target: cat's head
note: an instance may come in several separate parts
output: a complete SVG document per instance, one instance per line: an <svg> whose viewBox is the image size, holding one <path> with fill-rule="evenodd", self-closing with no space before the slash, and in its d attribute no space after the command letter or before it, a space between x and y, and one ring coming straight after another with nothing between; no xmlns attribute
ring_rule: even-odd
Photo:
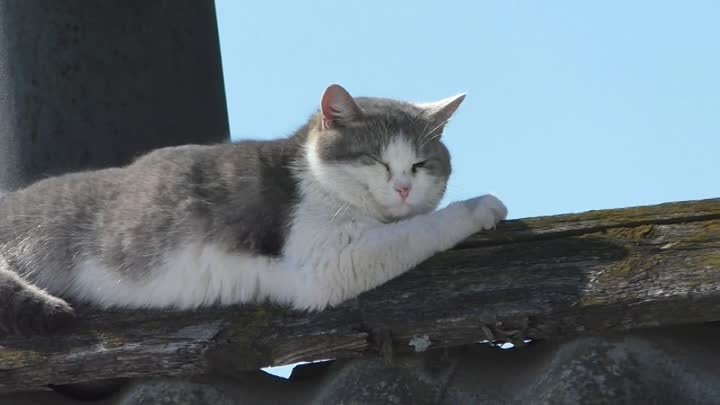
<svg viewBox="0 0 720 405"><path fill-rule="evenodd" d="M342 201L362 208L384 223L431 211L436 208L443 197L451 171L450 154L441 139L445 125L464 99L464 95L455 96L434 103L416 104L381 98L352 97L345 89L338 85L332 85L327 88L322 97L320 110L311 123L307 145L307 157L310 174L327 190L335 194Z"/></svg>

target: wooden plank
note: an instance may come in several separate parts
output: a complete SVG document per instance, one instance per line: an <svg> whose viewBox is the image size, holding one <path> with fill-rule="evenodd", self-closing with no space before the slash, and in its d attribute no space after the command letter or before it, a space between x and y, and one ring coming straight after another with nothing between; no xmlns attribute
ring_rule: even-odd
<svg viewBox="0 0 720 405"><path fill-rule="evenodd" d="M486 340L521 342L525 339L556 339L607 331L720 320L720 199L715 199L507 221L495 231L474 236L454 249L436 256L405 275L336 308L317 313L302 313L271 305L218 308L192 312L153 311L101 311L81 307L79 322L52 336L0 340L0 390L38 389L44 386L119 377L192 375L207 372L233 373L297 361L336 357L369 356L414 351L411 341L429 342L431 348L460 346Z"/></svg>

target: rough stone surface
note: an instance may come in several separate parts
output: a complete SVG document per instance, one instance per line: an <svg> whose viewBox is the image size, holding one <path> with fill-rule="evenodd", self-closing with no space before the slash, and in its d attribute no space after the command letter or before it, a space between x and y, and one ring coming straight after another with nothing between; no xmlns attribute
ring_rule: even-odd
<svg viewBox="0 0 720 405"><path fill-rule="evenodd" d="M73 171L123 165L145 152L160 147L193 143L216 143L230 140L214 5L213 0L0 0L0 192L20 188L42 177ZM4 360L0 362L0 374L21 359L39 361L31 343L26 350L15 350L7 345L0 347ZM104 335L107 340L89 336L85 343L98 342L90 351L99 354L109 349L108 362L121 357L111 335ZM202 349L203 345L178 348L171 342L156 341L155 348L180 354L184 350L191 353ZM86 352L71 352L67 365L71 368L84 365ZM109 386L85 383L82 387L56 387L65 390L95 392ZM169 361L159 369L184 368L177 359ZM63 370L50 366L45 372L48 377L63 374ZM12 377L0 375L0 385L11 383Z"/></svg>
<svg viewBox="0 0 720 405"><path fill-rule="evenodd" d="M144 152L158 147L191 143L219 142L229 140L229 133L214 4L213 0L0 0L0 190L16 189L44 176L75 170L122 165Z"/></svg>

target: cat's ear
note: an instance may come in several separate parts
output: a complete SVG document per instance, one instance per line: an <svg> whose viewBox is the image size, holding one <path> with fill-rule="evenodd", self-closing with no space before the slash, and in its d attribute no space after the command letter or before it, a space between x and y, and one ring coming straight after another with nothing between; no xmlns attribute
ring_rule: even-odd
<svg viewBox="0 0 720 405"><path fill-rule="evenodd" d="M331 84L325 91L322 97L321 106L322 123L324 128L331 128L334 126L341 126L346 123L358 118L362 115L362 111L353 98L342 86L335 84Z"/></svg>
<svg viewBox="0 0 720 405"><path fill-rule="evenodd" d="M462 93L457 95L434 102L426 103L415 103L416 106L424 110L424 114L434 123L436 124L437 131L442 131L446 123L450 120L465 98L465 94Z"/></svg>

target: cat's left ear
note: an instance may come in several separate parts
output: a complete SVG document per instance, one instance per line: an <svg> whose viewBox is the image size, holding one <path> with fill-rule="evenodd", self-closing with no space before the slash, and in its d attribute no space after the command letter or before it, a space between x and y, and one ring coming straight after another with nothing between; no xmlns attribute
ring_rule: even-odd
<svg viewBox="0 0 720 405"><path fill-rule="evenodd" d="M322 97L321 104L321 111L323 128L331 128L337 126L341 126L346 123L354 120L358 118L362 115L362 111L348 91L341 86L336 84L331 84L325 91Z"/></svg>
<svg viewBox="0 0 720 405"><path fill-rule="evenodd" d="M437 125L437 131L442 131L445 125L451 118L465 98L465 92L457 95L434 102L428 103L415 103L416 106L424 110L424 114L430 118L432 122Z"/></svg>

